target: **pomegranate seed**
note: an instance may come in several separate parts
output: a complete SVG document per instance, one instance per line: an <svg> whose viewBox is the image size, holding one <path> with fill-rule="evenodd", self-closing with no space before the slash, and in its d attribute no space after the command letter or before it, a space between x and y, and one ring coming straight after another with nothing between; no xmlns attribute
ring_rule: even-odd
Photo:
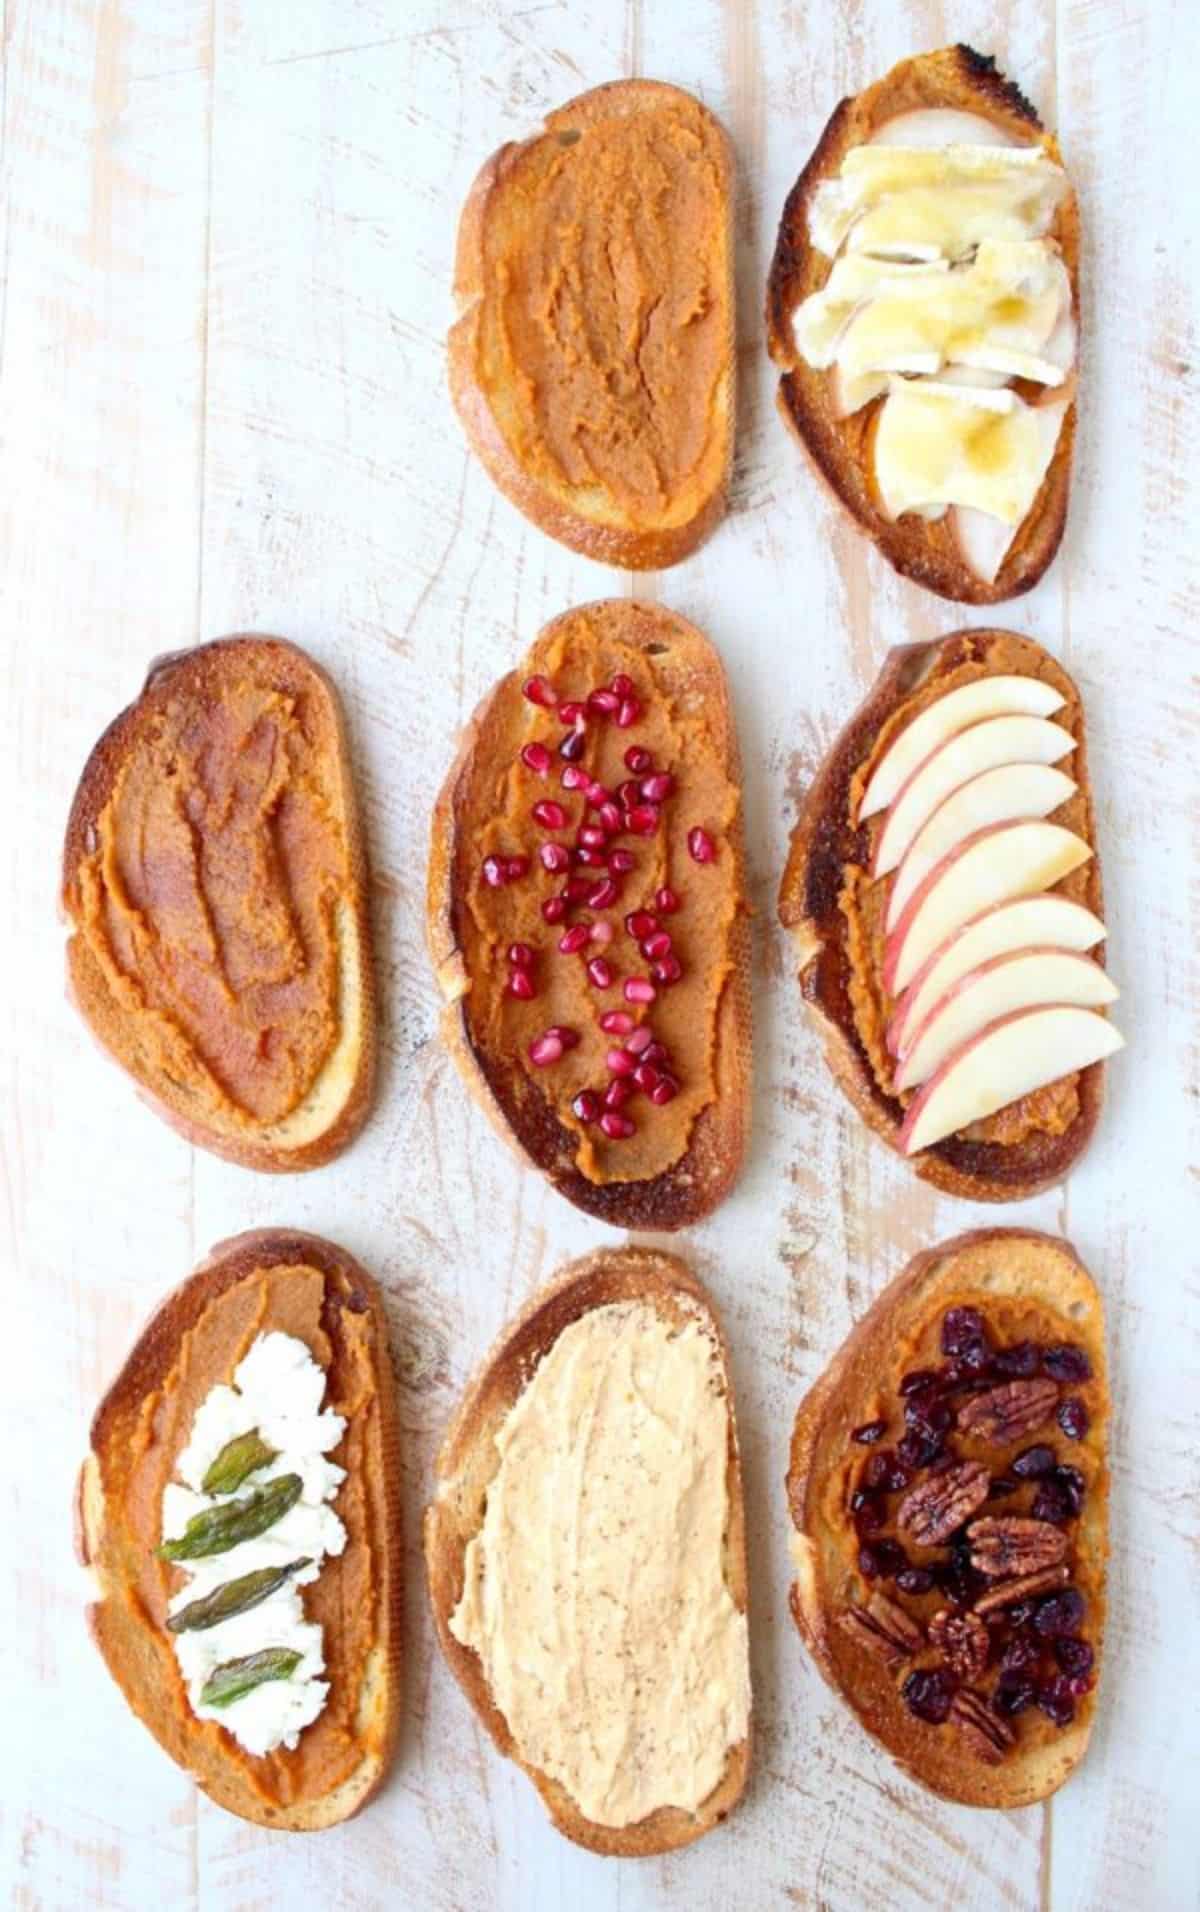
<svg viewBox="0 0 1200 1912"><path fill-rule="evenodd" d="M560 830L566 827L569 820L568 813L563 805L553 800L545 799L533 804L531 813L533 818L541 827L550 830Z"/></svg>
<svg viewBox="0 0 1200 1912"><path fill-rule="evenodd" d="M618 712L622 699L616 692L610 689L595 689L589 693L587 704L589 709L599 714L610 715Z"/></svg>
<svg viewBox="0 0 1200 1912"><path fill-rule="evenodd" d="M606 866L607 860L606 850L599 848L594 848L588 845L577 845L572 852L573 859L578 865L594 868L601 868Z"/></svg>
<svg viewBox="0 0 1200 1912"><path fill-rule="evenodd" d="M631 1054L642 1055L653 1041L652 1032L647 1024L643 1024L632 1031L625 1045Z"/></svg>
<svg viewBox="0 0 1200 1912"><path fill-rule="evenodd" d="M676 786L674 777L668 773L658 773L644 779L641 785L641 794L646 800L656 803L662 802L673 794Z"/></svg>
<svg viewBox="0 0 1200 1912"><path fill-rule="evenodd" d="M618 900L618 886L609 878L598 884L588 897L589 906L596 909L606 909L610 907Z"/></svg>
<svg viewBox="0 0 1200 1912"><path fill-rule="evenodd" d="M715 861L717 852L715 843L711 835L703 827L696 826L688 833L687 844L690 855L696 863L705 864Z"/></svg>
<svg viewBox="0 0 1200 1912"><path fill-rule="evenodd" d="M587 964L587 974L590 981L596 988L605 990L612 986L613 978L613 973L610 963L602 957L592 957Z"/></svg>
<svg viewBox="0 0 1200 1912"><path fill-rule="evenodd" d="M654 833L659 823L659 810L654 804L639 804L632 807L627 814L626 822L628 830L638 835L650 835Z"/></svg>
<svg viewBox="0 0 1200 1912"><path fill-rule="evenodd" d="M482 873L485 883L492 888L502 887L507 880L507 868L504 860L494 856L490 856L483 860Z"/></svg>
<svg viewBox="0 0 1200 1912"><path fill-rule="evenodd" d="M620 705L615 718L616 723L619 728L628 728L637 722L643 712L640 704L635 698L627 697Z"/></svg>
<svg viewBox="0 0 1200 1912"><path fill-rule="evenodd" d="M551 873L561 873L570 867L570 852L564 844L554 842L542 844L539 851L540 860L544 868Z"/></svg>
<svg viewBox="0 0 1200 1912"><path fill-rule="evenodd" d="M559 755L567 762L576 762L583 754L586 744L586 739L583 730L577 729L569 732L559 745Z"/></svg>
<svg viewBox="0 0 1200 1912"><path fill-rule="evenodd" d="M581 726L586 724L586 704L579 700L567 700L558 705L558 716L562 724L570 726L574 725Z"/></svg>
<svg viewBox="0 0 1200 1912"><path fill-rule="evenodd" d="M646 1004L651 1003L656 999L657 992L652 982L647 977L633 977L626 980L624 986L624 996L627 1001Z"/></svg>
<svg viewBox="0 0 1200 1912"><path fill-rule="evenodd" d="M510 974L507 987L509 994L515 998L526 1001L531 1000L537 995L537 987L528 969L515 967Z"/></svg>
<svg viewBox="0 0 1200 1912"><path fill-rule="evenodd" d="M617 1035L626 1035L633 1031L635 1026L632 1017L625 1012L615 1010L607 1012L600 1017L600 1027L605 1033Z"/></svg>
<svg viewBox="0 0 1200 1912"><path fill-rule="evenodd" d="M523 854L508 858L505 863L505 877L506 881L516 880L525 875L529 868L529 857Z"/></svg>
<svg viewBox="0 0 1200 1912"><path fill-rule="evenodd" d="M522 760L529 769L540 775L544 775L548 772L552 760L550 751L543 743L531 742L523 747L520 754Z"/></svg>
<svg viewBox="0 0 1200 1912"><path fill-rule="evenodd" d="M652 964L651 974L656 982L663 985L669 985L679 981L682 975L682 967L678 957L671 953Z"/></svg>
<svg viewBox="0 0 1200 1912"><path fill-rule="evenodd" d="M669 932L659 929L647 937L640 946L642 955L652 962L660 962L672 952L672 940Z"/></svg>
<svg viewBox="0 0 1200 1912"><path fill-rule="evenodd" d="M626 673L618 673L611 679L611 689L621 699L626 699L634 694L635 687L632 679Z"/></svg>
<svg viewBox="0 0 1200 1912"><path fill-rule="evenodd" d="M563 893L566 902L573 905L586 899L594 885L592 879L577 874L569 877Z"/></svg>
<svg viewBox="0 0 1200 1912"><path fill-rule="evenodd" d="M607 1138L611 1140L626 1139L635 1132L635 1123L615 1110L609 1110L600 1116L599 1126Z"/></svg>
<svg viewBox="0 0 1200 1912"><path fill-rule="evenodd" d="M601 1105L598 1097L592 1091L584 1090L575 1097L571 1105L573 1113L581 1123L587 1125L596 1121L600 1113Z"/></svg>
<svg viewBox="0 0 1200 1912"><path fill-rule="evenodd" d="M653 1064L642 1062L634 1072L633 1080L638 1088L648 1095L658 1086L662 1079L660 1071Z"/></svg>
<svg viewBox="0 0 1200 1912"><path fill-rule="evenodd" d="M534 951L528 943L522 942L515 942L509 946L507 954L508 961L513 967L525 969L530 967L534 960Z"/></svg>
<svg viewBox="0 0 1200 1912"><path fill-rule="evenodd" d="M523 694L531 702L543 708L552 709L558 704L558 694L545 677L540 675L534 675L523 684Z"/></svg>
<svg viewBox="0 0 1200 1912"><path fill-rule="evenodd" d="M626 779L618 786L617 797L621 805L627 810L640 801L640 785L636 779Z"/></svg>
<svg viewBox="0 0 1200 1912"><path fill-rule="evenodd" d="M607 835L615 834L622 827L622 814L616 802L609 799L599 805L597 811L597 821Z"/></svg>
<svg viewBox="0 0 1200 1912"><path fill-rule="evenodd" d="M555 1037L561 1042L564 1050L572 1049L580 1043L580 1036L577 1030L568 1026L554 1025L545 1032L547 1035Z"/></svg>
<svg viewBox="0 0 1200 1912"><path fill-rule="evenodd" d="M650 1100L657 1106L663 1106L673 1100L679 1091L679 1085L673 1076L664 1074L659 1082L650 1092Z"/></svg>
<svg viewBox="0 0 1200 1912"><path fill-rule="evenodd" d="M579 952L587 945L590 939L590 924L579 923L567 930L559 939L558 948L561 953L569 955Z"/></svg>
<svg viewBox="0 0 1200 1912"><path fill-rule="evenodd" d="M566 914L567 904L566 898L560 895L555 895L543 900L540 907L543 920L550 924L554 924L560 922Z"/></svg>
<svg viewBox="0 0 1200 1912"><path fill-rule="evenodd" d="M652 761L651 753L643 747L632 745L624 752L624 761L629 770L636 776L642 775L651 769Z"/></svg>
<svg viewBox="0 0 1200 1912"><path fill-rule="evenodd" d="M658 1041L654 1041L642 1051L642 1061L665 1064L669 1061L669 1055L665 1045Z"/></svg>
<svg viewBox="0 0 1200 1912"><path fill-rule="evenodd" d="M578 834L580 843L594 849L601 849L606 846L607 834L598 824L585 824L580 829Z"/></svg>
<svg viewBox="0 0 1200 1912"><path fill-rule="evenodd" d="M589 786L590 780L588 772L577 764L567 763L562 770L560 779L561 785L564 789L585 789Z"/></svg>
<svg viewBox="0 0 1200 1912"><path fill-rule="evenodd" d="M638 910L629 913L624 920L626 930L630 936L639 941L654 932L658 927L656 919L649 912Z"/></svg>
<svg viewBox="0 0 1200 1912"><path fill-rule="evenodd" d="M671 914L677 912L680 906L680 901L676 892L668 886L663 886L657 890L655 897L655 906L660 914Z"/></svg>
<svg viewBox="0 0 1200 1912"><path fill-rule="evenodd" d="M606 1053L606 1065L612 1075L619 1076L631 1075L636 1065L634 1057L624 1048L615 1046Z"/></svg>
<svg viewBox="0 0 1200 1912"><path fill-rule="evenodd" d="M528 1049L529 1060L537 1067L549 1066L560 1061L564 1053L564 1046L557 1031L553 1030L546 1032L531 1043Z"/></svg>
<svg viewBox="0 0 1200 1912"><path fill-rule="evenodd" d="M608 1086L603 1097L605 1107L611 1109L618 1109L624 1106L629 1100L634 1092L630 1081L616 1077Z"/></svg>
<svg viewBox="0 0 1200 1912"><path fill-rule="evenodd" d="M631 872L636 866L636 860L631 851L621 848L609 852L609 869L615 874L623 875Z"/></svg>
<svg viewBox="0 0 1200 1912"><path fill-rule="evenodd" d="M599 780L589 777L587 784L587 799L590 807L597 807L610 798L610 792Z"/></svg>
<svg viewBox="0 0 1200 1912"><path fill-rule="evenodd" d="M592 942L603 947L611 943L614 933L612 923L606 920L602 920L592 925L591 936Z"/></svg>

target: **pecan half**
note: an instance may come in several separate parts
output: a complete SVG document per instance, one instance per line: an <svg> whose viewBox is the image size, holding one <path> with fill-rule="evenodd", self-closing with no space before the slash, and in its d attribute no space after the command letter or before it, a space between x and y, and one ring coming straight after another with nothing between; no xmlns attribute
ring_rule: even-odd
<svg viewBox="0 0 1200 1912"><path fill-rule="evenodd" d="M950 1719L959 1730L974 1756L988 1764L999 1764L1014 1741L1013 1729L994 1712L978 1694L964 1688L956 1694L950 1709Z"/></svg>
<svg viewBox="0 0 1200 1912"><path fill-rule="evenodd" d="M849 1606L837 1618L838 1626L862 1648L891 1669L921 1650L924 1640L920 1627L904 1610L881 1594L874 1594L864 1606Z"/></svg>
<svg viewBox="0 0 1200 1912"><path fill-rule="evenodd" d="M941 1608L933 1616L927 1628L929 1643L940 1651L951 1667L962 1679L969 1680L979 1677L986 1667L990 1643L988 1629L975 1612L956 1612L949 1608Z"/></svg>
<svg viewBox="0 0 1200 1912"><path fill-rule="evenodd" d="M990 1579L1034 1574L1065 1559L1068 1544L1066 1532L1049 1522L1018 1516L991 1516L973 1521L968 1530L971 1564Z"/></svg>
<svg viewBox="0 0 1200 1912"><path fill-rule="evenodd" d="M976 1601L973 1611L981 1616L1016 1604L1063 1586L1070 1577L1069 1566L1062 1564L998 1583Z"/></svg>
<svg viewBox="0 0 1200 1912"><path fill-rule="evenodd" d="M968 1461L958 1463L912 1489L900 1504L897 1515L897 1529L916 1545L933 1546L940 1544L987 1501L990 1478L987 1468L981 1462Z"/></svg>
<svg viewBox="0 0 1200 1912"><path fill-rule="evenodd" d="M1012 1381L986 1390L965 1400L958 1410L957 1423L962 1431L994 1445L1003 1445L1031 1434L1049 1419L1057 1403L1058 1387L1048 1376L1033 1379Z"/></svg>

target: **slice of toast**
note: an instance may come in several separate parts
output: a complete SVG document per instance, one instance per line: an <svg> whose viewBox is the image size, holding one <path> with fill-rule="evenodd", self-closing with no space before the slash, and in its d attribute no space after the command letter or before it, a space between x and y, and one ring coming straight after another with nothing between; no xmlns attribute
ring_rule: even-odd
<svg viewBox="0 0 1200 1912"><path fill-rule="evenodd" d="M400 1521L398 1431L386 1318L377 1284L353 1258L327 1241L299 1230L254 1230L223 1243L156 1309L96 1412L77 1490L77 1541L81 1559L92 1571L97 1597L87 1611L92 1636L129 1704L166 1751L215 1802L253 1823L285 1830L318 1830L355 1813L383 1782L394 1748L401 1700L403 1538ZM155 1559L161 1535L161 1491L190 1435L194 1410L212 1383L230 1381L238 1361L257 1336L275 1329L298 1336L326 1375L325 1406L345 1416L348 1427L333 1457L348 1474L332 1505L347 1531L345 1550L324 1560L318 1579L304 1589L305 1616L322 1624L328 1695L319 1717L303 1729L296 1748L251 1758L222 1726L192 1713L165 1621L176 1570Z"/></svg>
<svg viewBox="0 0 1200 1912"><path fill-rule="evenodd" d="M806 795L793 835L779 896L780 922L793 933L804 999L818 1024L829 1068L868 1125L898 1152L907 1102L884 1085L889 1068L883 1031L895 1007L874 959L868 917L885 885L872 884L868 874L879 817L856 823L857 809L869 770L911 717L946 691L987 675L1010 672L1047 681L1066 701L1054 718L1075 740L1068 766L1077 789L1052 817L1095 848L1095 828L1083 709L1076 685L1054 658L1034 641L996 628L959 631L933 643L892 649L872 691L834 743ZM916 1173L944 1191L979 1201L1019 1200L1061 1180L1090 1143L1102 1105L1104 1064L1096 1063L1079 1073L1052 1108L1027 1099L1023 1108L908 1157ZM1054 890L1102 917L1102 884L1098 857L1094 855ZM841 904L847 880L855 886L854 924Z"/></svg>
<svg viewBox="0 0 1200 1912"><path fill-rule="evenodd" d="M825 1679L906 1770L929 1789L960 1803L1008 1809L1044 1799L1065 1781L1085 1753L1095 1714L1095 1670L1103 1640L1107 1544L1109 1395L1101 1298L1070 1245L1052 1236L1015 1229L984 1229L963 1235L918 1255L879 1297L801 1404L794 1429L787 1486L796 1574L789 1600L798 1629ZM986 1484L959 1499L963 1517L945 1543L918 1545L897 1511L922 1483L930 1484L950 1521L956 1512L937 1483L957 1482L955 1469L913 1469L910 1486L863 1491L864 1469L894 1466L908 1402L895 1389L906 1372L945 1363L941 1324L949 1308L975 1308L993 1333L993 1346L1014 1347L1027 1337L1039 1346L1082 1348L1090 1374L1086 1381L1055 1381L1056 1400L1041 1423L1026 1412L1026 1432L988 1441L956 1429L944 1437L958 1456L1001 1482L1001 1494L975 1505ZM1063 1673L1049 1618L1036 1613L1070 1586L1084 1595L1085 1611L1075 1630L1095 1656L1073 1692L1050 1695L1070 1716L1057 1725L1017 1684L1023 1677L1038 1687ZM1054 1525L1040 1496L1057 1495L1054 1476L1020 1479L1009 1471L1016 1454L1045 1444L1082 1480L1082 1510ZM1031 1369L1020 1353L998 1374L972 1369L969 1324L961 1315L952 1341L966 1349L966 1384L943 1396L955 1414L968 1401L979 1428L988 1386L1031 1388L1038 1383L1008 1379ZM938 1725L911 1711L903 1692L910 1678L948 1667L960 1710ZM954 1563L954 1539L981 1520L978 1548L1017 1545L1003 1574L988 1575ZM894 1576L907 1571L886 1554L902 1541L910 1565L945 1577L925 1593L905 1591ZM1068 1439L1052 1415L1067 1400L1082 1402L1090 1419L1082 1439ZM1059 1552L1065 1534L1065 1555L1034 1584L1021 1562ZM862 1539L854 1531L849 1496L865 1498L857 1513ZM880 1571L864 1577L859 1548ZM887 1509L885 1524L876 1527L875 1505ZM1078 1668L1087 1652L1067 1646ZM1038 1527L1031 1541L1031 1509L1036 1506ZM1031 1644L1007 1651L1015 1635Z"/></svg>
<svg viewBox="0 0 1200 1912"><path fill-rule="evenodd" d="M72 931L67 947L68 992L98 1041L133 1078L146 1101L190 1142L243 1166L277 1173L312 1168L331 1160L354 1139L369 1112L375 1071L376 1033L366 858L340 701L331 679L299 647L272 637L237 635L163 658L152 667L139 697L110 725L89 756L73 800L63 851L62 903Z"/></svg>
<svg viewBox="0 0 1200 1912"><path fill-rule="evenodd" d="M740 1799L750 1766L750 1731L729 1747L720 1780L695 1811L662 1804L632 1825L600 1824L586 1817L565 1785L528 1759L491 1691L480 1654L461 1642L451 1623L464 1591L469 1546L483 1528L489 1493L502 1461L496 1438L560 1335L592 1311L626 1303L643 1304L672 1329L698 1324L711 1342L727 1416L723 1578L735 1607L744 1616L747 1596L743 1498L733 1396L723 1332L708 1295L684 1263L672 1256L637 1248L596 1252L568 1266L557 1279L537 1293L507 1330L464 1394L436 1462L437 1494L426 1511L424 1541L431 1601L440 1643L452 1671L501 1752L518 1763L534 1783L556 1827L575 1842L605 1855L640 1856L665 1852L693 1842L726 1817ZM674 1528L664 1527L646 1538L651 1548L671 1547Z"/></svg>
<svg viewBox="0 0 1200 1912"><path fill-rule="evenodd" d="M984 118L1020 145L1038 144L1061 165L1059 148L1017 86L998 72L995 61L961 44L901 62L876 84L838 105L785 204L768 281L766 319L769 352L781 371L778 394L780 412L838 498L898 572L942 596L965 603L992 604L1019 595L1035 585L1055 555L1065 527L1076 416L1074 397L1067 407L1053 456L1035 502L1021 523L993 581L988 583L967 565L948 516L931 522L912 512L892 520L883 510L873 478L873 437L880 406L875 401L846 417L838 418L829 373L809 366L797 351L792 322L799 306L826 283L833 262L809 242L809 208L819 185L837 175L848 150L868 142L889 121L909 112L941 108L965 111ZM1057 244L1072 284L1075 323L1079 316L1079 219L1074 193L1069 193L1057 210L1048 236ZM1021 382L1017 390L1032 404L1041 389Z"/></svg>
<svg viewBox="0 0 1200 1912"><path fill-rule="evenodd" d="M750 930L746 899L738 751L726 679L715 649L692 624L661 607L620 599L565 612L545 627L518 670L503 678L477 708L435 807L429 869L427 922L430 951L446 1005L442 1028L458 1067L500 1133L580 1208L617 1226L674 1230L698 1220L724 1198L740 1170L748 1130L751 1077ZM573 1106L579 1093L606 1094L612 1053L625 1039L599 1026L613 1012L652 1029L670 1053L656 1064L679 1088L670 1104L653 1102L634 1075L622 1116L634 1133L609 1140L597 1118L582 1122ZM640 748L676 782L645 835L626 827L632 814L617 797L631 775L626 754ZM610 794L612 832L598 862L549 871L540 856L575 855L576 833L604 816L583 789L562 787L581 767ZM627 920L643 910L670 936L681 979L657 983L652 1005L626 1001L625 983L653 977L655 965ZM576 726L559 715L623 676L630 680L635 721L589 710ZM593 908L582 898L549 923L542 913L573 879L612 877L615 896ZM552 1067L532 1064L529 1051L544 1031L564 1026L580 1040ZM506 951L529 949L536 994L527 1002L513 998ZM546 801L564 806L567 829L545 829L533 820L533 806ZM582 922L609 938L563 954L560 941ZM486 877L516 853L529 865L520 877L492 888ZM705 832L714 860L698 863L688 847L697 828ZM522 686L545 680L557 707L532 703ZM662 914L655 899L663 886L673 889L678 907ZM613 848L636 867L620 872L603 861ZM533 770L522 753L530 748L545 770Z"/></svg>
<svg viewBox="0 0 1200 1912"><path fill-rule="evenodd" d="M471 445L497 486L539 528L572 548L614 566L645 570L673 564L702 543L724 514L734 438L735 378L731 146L717 119L691 95L671 85L636 78L598 86L551 113L537 136L501 147L482 168L466 201L459 228L454 289L459 315L448 339L450 392Z"/></svg>

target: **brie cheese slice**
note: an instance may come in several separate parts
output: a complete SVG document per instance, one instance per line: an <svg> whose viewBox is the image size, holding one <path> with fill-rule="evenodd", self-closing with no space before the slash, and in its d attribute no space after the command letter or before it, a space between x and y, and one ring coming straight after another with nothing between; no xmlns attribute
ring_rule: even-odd
<svg viewBox="0 0 1200 1912"><path fill-rule="evenodd" d="M895 380L881 409L874 444L876 480L884 510L892 519L930 505L955 505L987 513L1012 530L1025 518L1034 502L1052 458L1067 407L1061 402L1031 408L1009 390L942 385L929 381Z"/></svg>

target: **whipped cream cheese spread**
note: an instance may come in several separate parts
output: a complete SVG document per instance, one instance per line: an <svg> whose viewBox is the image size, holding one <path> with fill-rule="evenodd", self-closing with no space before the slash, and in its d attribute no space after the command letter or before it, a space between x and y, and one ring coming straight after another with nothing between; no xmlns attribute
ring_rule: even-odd
<svg viewBox="0 0 1200 1912"><path fill-rule="evenodd" d="M179 1541L193 1517L235 1503L275 1480L294 1475L301 1483L298 1498L264 1531L221 1551L178 1562L188 1581L169 1601L169 1619L242 1577L303 1561L269 1597L214 1624L176 1632L172 1640L194 1713L225 1726L252 1755L264 1755L282 1744L294 1749L302 1730L319 1716L330 1688L324 1679L323 1628L305 1619L301 1589L318 1577L325 1556L342 1554L347 1532L329 1505L346 1473L327 1458L343 1437L346 1420L322 1406L327 1378L302 1339L278 1331L259 1335L235 1371L233 1385L214 1385L196 1411L189 1440L176 1462L177 1481L168 1482L162 1496L163 1541ZM286 1677L269 1677L223 1705L206 1704L201 1693L218 1669L257 1653L279 1649L299 1657ZM203 1479L231 1441L256 1431L274 1457L239 1480L235 1494L205 1493Z"/></svg>
<svg viewBox="0 0 1200 1912"><path fill-rule="evenodd" d="M488 1684L524 1760L561 1782L588 1820L615 1828L637 1823L661 1806L696 1811L723 1776L728 1753L747 1733L750 1704L747 1622L726 1585L728 1410L716 1342L700 1314L677 1326L636 1300L596 1308L567 1327L547 1353L496 1435L500 1465L489 1486L483 1527L467 1548L463 1594L449 1624L456 1638L479 1654Z"/></svg>

